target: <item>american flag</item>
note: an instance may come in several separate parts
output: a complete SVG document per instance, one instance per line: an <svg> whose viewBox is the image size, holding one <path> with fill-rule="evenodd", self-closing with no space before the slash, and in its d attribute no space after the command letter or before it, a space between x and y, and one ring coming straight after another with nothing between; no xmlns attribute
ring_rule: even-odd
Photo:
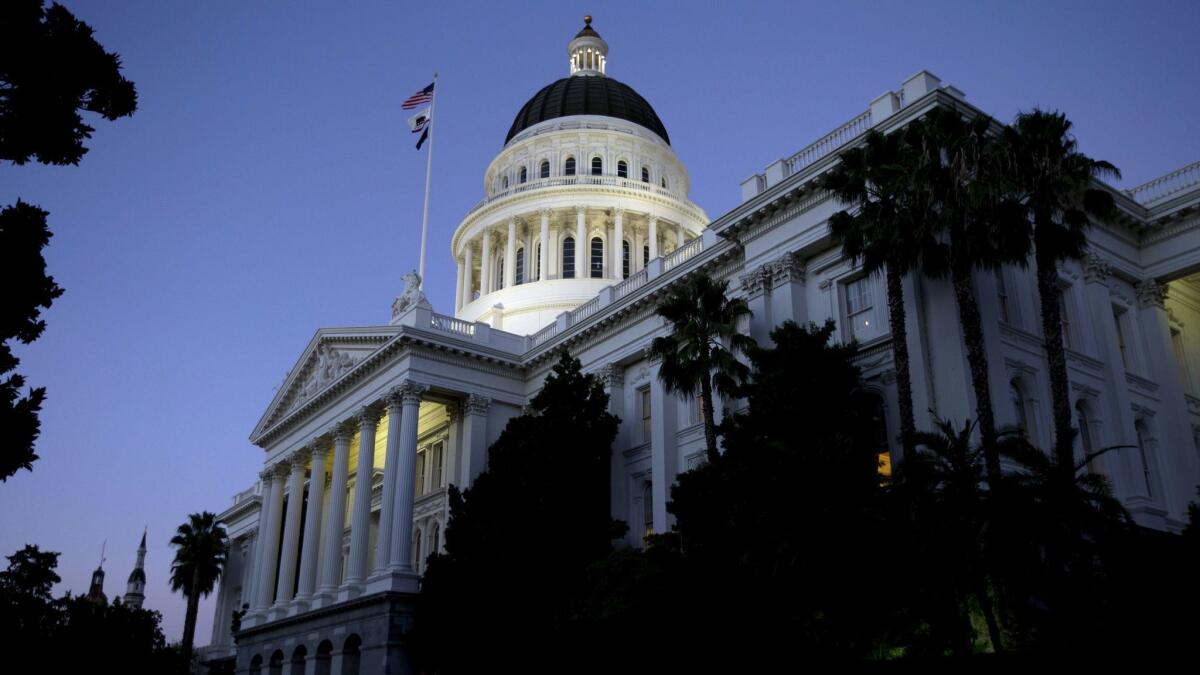
<svg viewBox="0 0 1200 675"><path fill-rule="evenodd" d="M402 109L406 110L415 108L421 105L431 102L434 89L434 83L431 84L415 93L402 103Z"/></svg>

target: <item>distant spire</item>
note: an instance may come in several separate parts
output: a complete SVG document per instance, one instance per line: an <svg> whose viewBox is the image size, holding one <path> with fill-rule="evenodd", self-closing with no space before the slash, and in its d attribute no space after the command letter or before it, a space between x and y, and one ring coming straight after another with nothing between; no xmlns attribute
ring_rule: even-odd
<svg viewBox="0 0 1200 675"><path fill-rule="evenodd" d="M105 556L106 540L103 541L101 552L99 566L93 573L89 589L86 598L95 602L103 603L107 603L107 598L103 591L103 586L105 574L103 568L103 564L105 561Z"/></svg>
<svg viewBox="0 0 1200 675"><path fill-rule="evenodd" d="M146 580L144 569L144 564L146 552L146 528L144 528L137 554L137 562L127 581L127 590L123 600L127 606L140 609L143 605Z"/></svg>

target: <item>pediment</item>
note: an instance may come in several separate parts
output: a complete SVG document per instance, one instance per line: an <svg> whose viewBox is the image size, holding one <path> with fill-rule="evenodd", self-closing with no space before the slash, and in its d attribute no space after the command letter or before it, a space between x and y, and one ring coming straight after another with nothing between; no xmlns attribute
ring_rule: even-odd
<svg viewBox="0 0 1200 675"><path fill-rule="evenodd" d="M325 328L318 330L298 359L295 366L289 371L273 399L251 434L251 440L256 439L293 411L299 408L338 381L399 333L398 326L359 328Z"/></svg>

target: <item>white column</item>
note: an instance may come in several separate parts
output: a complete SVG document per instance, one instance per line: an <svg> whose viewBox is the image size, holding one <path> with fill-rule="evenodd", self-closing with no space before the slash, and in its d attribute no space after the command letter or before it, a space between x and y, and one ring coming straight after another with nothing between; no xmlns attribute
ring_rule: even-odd
<svg viewBox="0 0 1200 675"><path fill-rule="evenodd" d="M652 363L650 376L651 390L651 458L653 504L653 524L656 534L669 532L673 519L666 509L670 488L673 484L678 470L678 462L676 440L676 423L677 401L674 395L666 391L659 376L661 361ZM717 398L714 394L714 408L717 404Z"/></svg>
<svg viewBox="0 0 1200 675"><path fill-rule="evenodd" d="M648 236L649 258L652 259L659 257L658 240L657 225L658 219L654 216L650 216L648 220Z"/></svg>
<svg viewBox="0 0 1200 675"><path fill-rule="evenodd" d="M586 206L577 206L576 209L577 220L576 225L576 278L590 278L590 268L588 263L590 252L590 242L588 241L586 227Z"/></svg>
<svg viewBox="0 0 1200 675"><path fill-rule="evenodd" d="M261 537L261 550L257 588L258 596L255 611L264 611L272 604L275 587L275 565L278 551L280 532L280 525L283 496L283 484L284 476L280 474L278 467L271 467L269 475L264 475L264 489L267 493L264 497L266 512L264 533Z"/></svg>
<svg viewBox="0 0 1200 675"><path fill-rule="evenodd" d="M614 208L614 236L612 250L612 268L613 278L618 279L623 279L623 242L624 238L623 223L623 216L624 210L620 208Z"/></svg>
<svg viewBox="0 0 1200 675"><path fill-rule="evenodd" d="M460 488L468 488L487 465L487 413L492 399L471 393L466 400L463 407L461 469Z"/></svg>
<svg viewBox="0 0 1200 675"><path fill-rule="evenodd" d="M288 485L288 501L283 529L282 548L280 559L280 569L276 585L275 607L286 605L292 598L296 581L297 559L304 499L305 461L304 449L296 452L286 461L290 467L290 473Z"/></svg>
<svg viewBox="0 0 1200 675"><path fill-rule="evenodd" d="M337 426L334 432L334 450L330 484L331 491L328 516L325 523L325 530L321 547L323 557L321 581L319 592L323 603L329 595L335 592L340 584L342 545L345 527L345 512L348 482L348 457L351 428L345 424Z"/></svg>
<svg viewBox="0 0 1200 675"><path fill-rule="evenodd" d="M464 281L464 264L462 258L456 258L457 262L456 291L454 300L456 313L460 310L463 304L464 293L463 289Z"/></svg>
<svg viewBox="0 0 1200 675"><path fill-rule="evenodd" d="M328 448L325 441L310 445L311 465L309 483L309 493L301 551L300 579L296 601L307 604L315 591L318 562L319 558L321 528L326 476L326 459L328 455Z"/></svg>
<svg viewBox="0 0 1200 675"><path fill-rule="evenodd" d="M355 481L355 496L351 527L351 543L345 585L355 587L366 579L367 572L367 561L373 467L374 443L375 434L380 415L377 410L364 406L357 415L359 426L358 460Z"/></svg>
<svg viewBox="0 0 1200 675"><path fill-rule="evenodd" d="M400 467L395 497L396 507L391 524L392 530L389 569L401 575L413 575L414 571L410 561L416 474L415 470L418 432L418 419L421 396L428 387L412 382L405 381L399 388L403 409L400 433Z"/></svg>
<svg viewBox="0 0 1200 675"><path fill-rule="evenodd" d="M516 281L515 273L516 267L516 218L510 218L508 222L507 240L505 254L504 277L504 287L509 288L515 285Z"/></svg>
<svg viewBox="0 0 1200 675"><path fill-rule="evenodd" d="M463 307L473 301L473 244L469 241L465 244L464 259L464 278L462 300Z"/></svg>
<svg viewBox="0 0 1200 675"><path fill-rule="evenodd" d="M538 281L549 279L549 223L550 209L539 209L540 223L539 272Z"/></svg>
<svg viewBox="0 0 1200 675"><path fill-rule="evenodd" d="M628 511L628 481L626 477L625 458L623 451L628 445L622 441L621 429L614 440L610 460L610 517L632 523L634 522ZM624 395L624 368L615 363L610 363L596 372L609 398L608 411L619 418L626 416Z"/></svg>
<svg viewBox="0 0 1200 675"><path fill-rule="evenodd" d="M391 547L392 529L390 525L395 506L395 494L401 461L399 457L402 434L402 402L401 387L395 387L386 396L386 405L388 421L384 473L384 480L381 496L381 504L374 573L378 575L388 570Z"/></svg>
<svg viewBox="0 0 1200 675"><path fill-rule="evenodd" d="M685 234L684 230L682 226L677 226L676 229L677 247L682 247L685 243Z"/></svg>
<svg viewBox="0 0 1200 675"><path fill-rule="evenodd" d="M491 242L492 237L491 232L485 230L482 239L480 293L481 297L490 293L492 289Z"/></svg>

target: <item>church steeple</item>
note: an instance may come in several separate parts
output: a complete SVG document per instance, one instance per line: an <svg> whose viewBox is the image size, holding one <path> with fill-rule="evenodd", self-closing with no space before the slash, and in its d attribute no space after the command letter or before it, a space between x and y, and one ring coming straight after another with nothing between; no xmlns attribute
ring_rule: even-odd
<svg viewBox="0 0 1200 675"><path fill-rule="evenodd" d="M144 564L146 552L146 533L145 528L137 554L137 562L129 577L127 584L127 590L123 600L126 605L136 608L141 608L144 601L144 591L146 580L144 569Z"/></svg>
<svg viewBox="0 0 1200 675"><path fill-rule="evenodd" d="M105 575L103 568L103 564L105 560L104 553L106 545L106 540L102 546L100 562L97 568L93 573L89 589L86 598L94 602L97 602L102 604L107 603L107 598L103 591L103 587Z"/></svg>
<svg viewBox="0 0 1200 675"><path fill-rule="evenodd" d="M605 76L608 45L591 26L592 16L584 16L585 25L568 45L568 51L570 58L570 74L574 76Z"/></svg>

